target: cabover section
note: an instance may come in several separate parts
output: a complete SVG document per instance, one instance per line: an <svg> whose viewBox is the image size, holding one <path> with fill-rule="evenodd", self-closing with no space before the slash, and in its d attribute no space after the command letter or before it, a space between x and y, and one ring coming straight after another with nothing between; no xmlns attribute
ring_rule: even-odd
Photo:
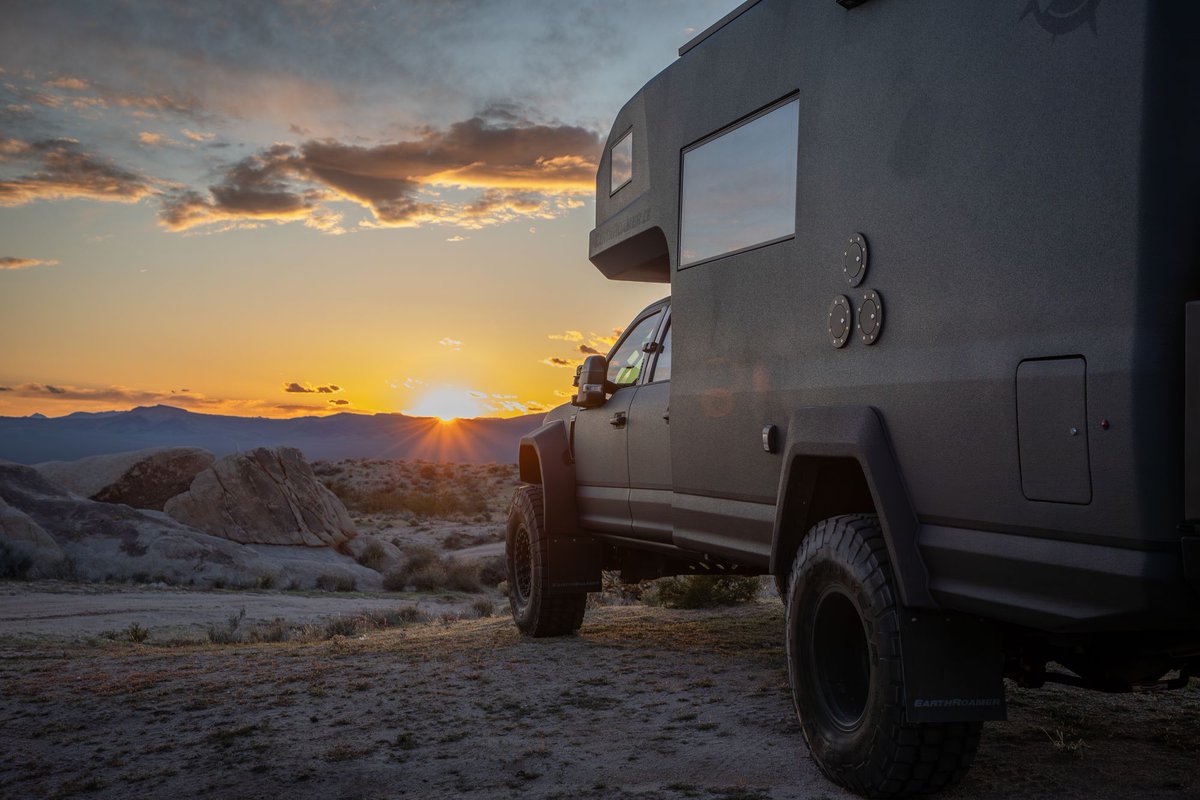
<svg viewBox="0 0 1200 800"><path fill-rule="evenodd" d="M832 0L759 0L695 44L621 109L600 162L590 259L610 279L670 281L675 357L669 398L675 544L763 563L772 554L793 455L763 446L768 428L784 444L798 408L872 408L887 436L911 511L934 602L1046 629L1195 626L1200 602L1184 580L1182 550L1196 551L1189 526L1200 512L1195 400L1185 414L1185 374L1197 374L1195 319L1189 348L1184 308L1200 296L1196 96L1200 96L1198 53L1188 42L1200 22L1200 5L1189 3L1083 3L1092 15L1067 31L1026 0L867 0L848 10ZM1110 592L1099 604L1080 604L1089 583ZM1036 553L1041 568L1007 579Z"/></svg>

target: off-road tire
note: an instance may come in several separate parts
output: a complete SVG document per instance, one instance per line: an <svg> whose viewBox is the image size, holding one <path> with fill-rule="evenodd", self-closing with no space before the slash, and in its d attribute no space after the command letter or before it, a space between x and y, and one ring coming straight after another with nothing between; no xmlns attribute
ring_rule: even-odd
<svg viewBox="0 0 1200 800"><path fill-rule="evenodd" d="M509 508L506 533L506 558L509 603L517 627L523 634L533 637L563 636L576 632L582 624L588 593L559 594L547 597L548 577L547 569L549 541L544 528L543 490L540 486L524 485L515 491Z"/></svg>
<svg viewBox="0 0 1200 800"><path fill-rule="evenodd" d="M869 798L889 798L940 791L956 784L965 776L978 748L982 723L910 723L905 720L899 607L892 570L878 519L873 515L848 515L827 519L811 528L796 554L785 599L787 622L786 642L790 683L797 714L812 757L824 774L839 785Z"/></svg>

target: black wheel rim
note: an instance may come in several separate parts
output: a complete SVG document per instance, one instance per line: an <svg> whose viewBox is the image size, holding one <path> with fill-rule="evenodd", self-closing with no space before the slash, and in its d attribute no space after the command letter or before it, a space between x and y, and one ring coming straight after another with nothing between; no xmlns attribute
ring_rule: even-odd
<svg viewBox="0 0 1200 800"><path fill-rule="evenodd" d="M513 589L518 605L523 607L528 604L532 591L532 556L528 531L525 526L521 524L515 533L513 552Z"/></svg>
<svg viewBox="0 0 1200 800"><path fill-rule="evenodd" d="M817 601L813 614L808 647L810 673L816 701L830 722L843 731L852 731L860 724L867 708L871 673L870 650L863 622L856 606L848 595L836 587L830 587Z"/></svg>

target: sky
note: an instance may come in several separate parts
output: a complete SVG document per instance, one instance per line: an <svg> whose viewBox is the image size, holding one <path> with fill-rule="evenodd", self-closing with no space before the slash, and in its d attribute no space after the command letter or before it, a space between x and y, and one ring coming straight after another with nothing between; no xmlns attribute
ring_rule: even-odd
<svg viewBox="0 0 1200 800"><path fill-rule="evenodd" d="M606 281L587 259L588 232L594 225L595 164L615 113L643 84L675 58L679 46L730 10L736 0L476 0L201 2L177 0L42 3L33 0L0 5L0 416L55 415L165 403L200 412L274 417L351 412L473 417L539 412L565 401L575 364L589 352L606 352L615 332L668 286Z"/></svg>

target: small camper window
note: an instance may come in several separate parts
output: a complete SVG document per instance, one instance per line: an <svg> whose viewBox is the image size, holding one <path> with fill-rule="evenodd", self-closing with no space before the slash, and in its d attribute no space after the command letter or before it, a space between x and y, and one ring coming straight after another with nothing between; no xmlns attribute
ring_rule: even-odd
<svg viewBox="0 0 1200 800"><path fill-rule="evenodd" d="M718 134L683 152L681 187L680 268L792 237L795 232L799 107L798 101L792 100Z"/></svg>
<svg viewBox="0 0 1200 800"><path fill-rule="evenodd" d="M633 145L632 130L629 130L612 148L610 154L610 195L615 193L632 180L632 149Z"/></svg>

